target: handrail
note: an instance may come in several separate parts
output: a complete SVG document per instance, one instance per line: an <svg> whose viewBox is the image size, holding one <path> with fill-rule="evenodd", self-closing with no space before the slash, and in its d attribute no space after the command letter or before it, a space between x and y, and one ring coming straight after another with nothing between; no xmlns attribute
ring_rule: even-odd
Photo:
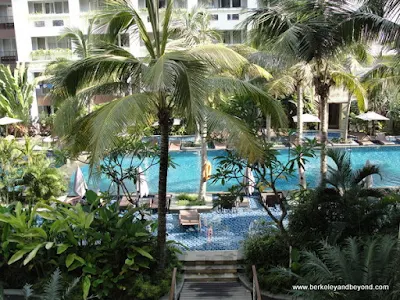
<svg viewBox="0 0 400 300"><path fill-rule="evenodd" d="M253 281L253 288L252 299L255 300L261 300L261 294L258 281L256 268L255 265L252 265Z"/></svg>
<svg viewBox="0 0 400 300"><path fill-rule="evenodd" d="M176 277L177 269L176 266L173 270L171 284L169 296L169 300L177 300L176 293Z"/></svg>

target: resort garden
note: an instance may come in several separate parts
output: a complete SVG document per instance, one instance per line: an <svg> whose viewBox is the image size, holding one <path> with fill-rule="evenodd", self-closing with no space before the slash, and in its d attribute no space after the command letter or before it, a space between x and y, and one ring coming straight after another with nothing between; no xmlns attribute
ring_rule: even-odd
<svg viewBox="0 0 400 300"><path fill-rule="evenodd" d="M175 9L172 0L160 9L158 1L146 0L146 15L124 0L110 0L89 24L86 33L70 27L62 38L71 39L76 60L58 58L33 82L28 80L28 66L20 62L14 70L0 65L0 121L4 136L0 140L0 299L139 299L159 299L168 294L173 299L178 290L173 283L195 278L183 259L191 253L213 256L234 253L244 268L238 276L242 282L254 281L253 298L261 299L260 287L270 299L282 299L275 295L304 299L400 299L400 235L399 90L400 2L396 0L372 1L268 0L260 8L246 12L240 27L246 34L246 44L224 45L222 35L211 26L212 15L202 6L188 11ZM55 113L32 121L30 113L35 85L48 82ZM116 43L122 34L136 34L148 53L139 58ZM371 286L360 291L349 289L299 290L294 285ZM111 100L101 104L96 99L106 96ZM339 92L340 106L331 100Z"/></svg>

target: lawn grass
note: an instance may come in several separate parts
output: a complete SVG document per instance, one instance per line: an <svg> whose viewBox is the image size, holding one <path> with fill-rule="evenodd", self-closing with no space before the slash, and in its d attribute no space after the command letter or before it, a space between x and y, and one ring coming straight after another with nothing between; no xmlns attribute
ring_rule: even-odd
<svg viewBox="0 0 400 300"><path fill-rule="evenodd" d="M184 193L176 196L178 206L194 206L205 205L205 201L201 200L198 200L198 196L193 194L190 194Z"/></svg>

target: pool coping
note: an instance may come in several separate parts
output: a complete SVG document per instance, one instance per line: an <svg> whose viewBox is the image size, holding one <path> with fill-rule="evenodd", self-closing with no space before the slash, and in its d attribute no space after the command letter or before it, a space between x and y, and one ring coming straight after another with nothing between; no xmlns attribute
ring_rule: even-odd
<svg viewBox="0 0 400 300"><path fill-rule="evenodd" d="M187 262L192 261L238 261L244 259L244 254L242 248L237 250L216 250L202 251L198 250L190 251L183 251L182 254L178 254L178 260Z"/></svg>

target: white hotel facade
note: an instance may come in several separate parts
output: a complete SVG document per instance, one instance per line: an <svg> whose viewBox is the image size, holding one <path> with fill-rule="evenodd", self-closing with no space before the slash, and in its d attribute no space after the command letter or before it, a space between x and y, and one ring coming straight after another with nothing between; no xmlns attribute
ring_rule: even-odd
<svg viewBox="0 0 400 300"><path fill-rule="evenodd" d="M31 79L42 73L48 63L58 57L75 58L69 40L59 38L63 33L66 27L73 28L80 28L83 32L87 31L89 21L101 7L99 0L51 0L44 1L12 0L12 11L15 30L15 41L10 42L17 54L17 62L28 62ZM257 0L215 0L199 2L203 0L176 0L174 4L177 9L189 9L201 4L208 9L211 15L211 27L221 32L224 43L229 44L240 43L244 41L244 35L236 26L245 19L244 10L257 7ZM37 117L41 111L52 112L51 100L44 97L50 88L45 83L38 86L35 92L35 99L31 113L33 118ZM146 55L146 50L132 34L120 37L120 45L130 50L133 55L140 57ZM138 8L145 21L147 21L145 0L131 0L133 5ZM0 53L5 50L0 36ZM160 0L161 8L165 5L165 0Z"/></svg>

